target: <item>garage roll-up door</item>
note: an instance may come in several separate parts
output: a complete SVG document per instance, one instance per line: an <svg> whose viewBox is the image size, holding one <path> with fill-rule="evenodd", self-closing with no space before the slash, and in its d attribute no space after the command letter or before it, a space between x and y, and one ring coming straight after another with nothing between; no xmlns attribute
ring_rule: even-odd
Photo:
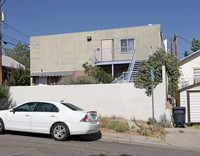
<svg viewBox="0 0 200 156"><path fill-rule="evenodd" d="M188 112L190 116L190 122L193 123L200 123L200 92L194 92L190 91L188 92L189 96L188 102L189 108L189 112Z"/></svg>

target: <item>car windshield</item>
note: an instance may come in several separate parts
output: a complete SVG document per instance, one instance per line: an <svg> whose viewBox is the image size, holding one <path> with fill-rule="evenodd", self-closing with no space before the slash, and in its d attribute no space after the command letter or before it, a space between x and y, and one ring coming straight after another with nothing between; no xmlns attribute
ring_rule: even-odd
<svg viewBox="0 0 200 156"><path fill-rule="evenodd" d="M70 109L74 111L80 110L84 110L72 104L68 103L60 103L62 104Z"/></svg>

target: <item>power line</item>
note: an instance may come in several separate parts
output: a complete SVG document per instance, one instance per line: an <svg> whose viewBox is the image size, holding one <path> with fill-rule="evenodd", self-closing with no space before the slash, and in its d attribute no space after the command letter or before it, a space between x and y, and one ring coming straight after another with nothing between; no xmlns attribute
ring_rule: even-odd
<svg viewBox="0 0 200 156"><path fill-rule="evenodd" d="M10 44L14 46L16 46L16 44L14 44L14 43L3 40L2 40L4 44Z"/></svg>
<svg viewBox="0 0 200 156"><path fill-rule="evenodd" d="M5 8L4 9L6 10L10 7L15 4L17 0L16 0L11 4L10 5L7 1L8 6Z"/></svg>
<svg viewBox="0 0 200 156"><path fill-rule="evenodd" d="M178 36L179 38L185 41L187 42L185 43L189 43L191 46L191 41L188 40L184 38L179 35Z"/></svg>
<svg viewBox="0 0 200 156"><path fill-rule="evenodd" d="M13 6L10 6L22 15L28 19L26 20L30 20L31 18L31 20L34 24L31 24L31 26L35 24L35 23L38 23L38 27L39 25L42 29L43 27L43 31L48 31L48 34L50 32L51 33L55 33L52 31L47 27L41 26L40 22L39 24L37 20L35 20L30 16L26 13L25 14L22 10L24 9L21 10ZM8 12L10 12L9 10Z"/></svg>
<svg viewBox="0 0 200 156"><path fill-rule="evenodd" d="M11 26L7 24L6 25L18 33L25 37L29 39L29 38L30 37L25 34L16 29Z"/></svg>
<svg viewBox="0 0 200 156"><path fill-rule="evenodd" d="M10 14L15 17L16 17L16 19L23 21L23 22L28 24L32 26L34 28L43 32L45 31L41 29L41 28L34 25L28 22L22 18L19 17L14 14L13 15L10 11L9 14ZM49 33L49 32L48 31L48 33Z"/></svg>
<svg viewBox="0 0 200 156"><path fill-rule="evenodd" d="M50 25L57 30L62 31L60 32L65 32L48 21L44 18L33 12L33 11L26 7L18 1L19 6L20 5L26 9L33 14L38 17L43 21Z"/></svg>
<svg viewBox="0 0 200 156"><path fill-rule="evenodd" d="M26 23L31 26L40 31L47 33L48 33L50 32L46 30L48 29L42 28L41 30L40 26L39 28L40 24L37 24L37 26L29 22L23 18L20 17L22 16L17 16L15 12L15 14L10 11L6 11L10 13L9 14L15 17L15 19L23 21L25 23Z"/></svg>
<svg viewBox="0 0 200 156"><path fill-rule="evenodd" d="M45 25L41 26L41 22L37 22L39 21L33 19L32 17L27 14L27 11L25 14L22 10L26 9L28 11L33 15L37 17L43 22L44 22L51 26L51 28L54 28L57 32L58 30L64 32L61 29L55 26L49 22L44 18L43 18L37 14L32 11L28 8L19 2L17 2L18 5L22 7L23 7L23 9L19 9L9 3L10 8L11 7L21 14L29 20L31 19L31 21L34 21L33 24L29 22L28 23L26 19L25 22L24 19L22 20L26 23L32 26L33 27L37 28L39 30L40 28L40 31L48 33L54 33L54 31L51 31L48 27L44 26L46 27L43 26ZM10 9L9 11L6 7L6 11L10 13L11 14L16 17L16 14L13 15ZM19 18L19 17L18 15L16 19L22 19L21 20L23 19ZM37 25L36 27L36 23L38 23Z"/></svg>
<svg viewBox="0 0 200 156"><path fill-rule="evenodd" d="M2 34L2 37L7 40L11 40L9 41L17 43L20 41L21 43L29 45L30 44L23 41L21 41L12 37Z"/></svg>

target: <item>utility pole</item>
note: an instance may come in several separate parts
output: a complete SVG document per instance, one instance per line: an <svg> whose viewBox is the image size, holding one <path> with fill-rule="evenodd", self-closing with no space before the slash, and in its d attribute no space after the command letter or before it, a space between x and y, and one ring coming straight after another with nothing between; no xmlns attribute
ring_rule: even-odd
<svg viewBox="0 0 200 156"><path fill-rule="evenodd" d="M175 46L175 55L178 59L178 55L177 42L177 32L174 36Z"/></svg>
<svg viewBox="0 0 200 156"><path fill-rule="evenodd" d="M173 46L172 48L173 43L172 45L173 41L172 36L171 37L171 54L173 54Z"/></svg>
<svg viewBox="0 0 200 156"><path fill-rule="evenodd" d="M3 75L2 70L2 30L1 30L2 16L1 7L2 7L6 0L4 0L2 3L2 0L0 0L0 85L2 85L2 73Z"/></svg>
<svg viewBox="0 0 200 156"><path fill-rule="evenodd" d="M175 55L178 60L178 54L177 41L177 35L178 37L177 32L174 36L175 46ZM178 100L178 95L176 97L176 106L178 106L179 101L178 103L179 98ZM178 82L178 80L176 83L176 90L178 94Z"/></svg>

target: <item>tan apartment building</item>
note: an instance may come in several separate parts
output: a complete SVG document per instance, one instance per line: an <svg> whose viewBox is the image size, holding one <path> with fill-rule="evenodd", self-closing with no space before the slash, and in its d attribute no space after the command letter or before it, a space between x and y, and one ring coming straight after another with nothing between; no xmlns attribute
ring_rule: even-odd
<svg viewBox="0 0 200 156"><path fill-rule="evenodd" d="M95 66L99 66L114 77L118 77L122 72L127 71L128 66L131 61L134 50L136 53L136 61L142 61L147 59L149 55L149 49L151 46L154 53L157 48L164 48L162 36L161 31L161 27L158 23L157 25L150 25L134 27L123 28L103 30L90 31L86 32L70 33L54 35L41 36L31 37L30 40L31 79L32 85L49 84L56 84L60 77L70 75L75 75L83 74L83 70L82 65L86 62Z"/></svg>

